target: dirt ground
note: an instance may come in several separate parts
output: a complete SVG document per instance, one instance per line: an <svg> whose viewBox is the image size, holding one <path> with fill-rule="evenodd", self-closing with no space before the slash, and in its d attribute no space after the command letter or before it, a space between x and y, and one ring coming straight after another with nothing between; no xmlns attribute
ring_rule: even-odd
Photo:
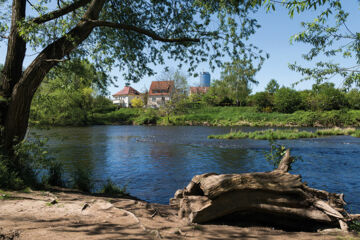
<svg viewBox="0 0 360 240"><path fill-rule="evenodd" d="M61 191L44 192L34 191L29 193L7 192L0 201L0 240L18 239L55 240L72 239L153 239L260 239L264 240L281 239L342 239L347 240L360 239L357 235L336 230L324 231L316 233L296 232L287 232L261 227L254 227L246 228L222 225L197 225L189 224L177 217L177 210L167 205L151 204L142 201L122 198L112 198L87 195L65 189Z"/></svg>

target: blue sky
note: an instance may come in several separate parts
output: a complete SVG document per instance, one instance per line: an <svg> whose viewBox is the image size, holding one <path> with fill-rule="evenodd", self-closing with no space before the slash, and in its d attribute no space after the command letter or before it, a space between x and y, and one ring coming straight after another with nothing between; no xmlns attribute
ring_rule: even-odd
<svg viewBox="0 0 360 240"><path fill-rule="evenodd" d="M291 45L289 41L290 36L303 30L300 25L301 21L310 21L316 17L316 12L313 11L295 15L293 19L289 18L287 10L280 7L274 12L268 13L262 10L255 14L261 27L257 32L249 41L271 55L270 58L265 62L262 68L255 77L260 83L253 87L253 92L262 91L270 79L274 78L282 85L289 86L293 83L301 79L301 75L288 69L288 63L298 62L310 66L310 64L304 61L301 56L304 53L309 50L309 46L298 43ZM358 0L345 0L342 2L344 10L350 13L348 25L354 32L359 32L360 12ZM136 89L141 90L150 86L151 82L158 79L165 66L155 66L154 69L159 74L151 77L146 77L138 82L130 84ZM121 74L114 69L111 74L118 77L117 87L113 86L109 87L110 94L113 94L124 86L125 82L122 78ZM220 76L221 69L217 69L212 73L207 64L201 64L198 69L198 72L206 71L210 71L211 79L218 79ZM0 63L4 63L6 51L6 46L3 41L0 45ZM297 89L309 89L314 82L308 81L300 84L295 87ZM188 77L189 85L197 85L199 82L199 77ZM332 79L337 86L341 86L341 79ZM25 59L25 65L30 63L32 56ZM172 62L168 62L168 66L177 66ZM181 69L182 73L186 73L186 69Z"/></svg>

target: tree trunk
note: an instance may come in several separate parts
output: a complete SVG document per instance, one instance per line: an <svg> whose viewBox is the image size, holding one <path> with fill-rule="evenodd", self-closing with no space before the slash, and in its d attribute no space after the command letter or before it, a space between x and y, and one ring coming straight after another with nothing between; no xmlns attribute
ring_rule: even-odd
<svg viewBox="0 0 360 240"><path fill-rule="evenodd" d="M101 10L106 0L93 0L90 4L82 19L77 25L64 36L56 40L45 48L22 73L22 65L25 54L25 42L19 35L17 29L17 22L25 17L25 10L26 0L14 0L13 5L13 18L11 34L9 38L8 48L8 52L1 80L1 90L0 94L6 98L7 102L1 102L1 120L0 124L4 129L0 132L2 144L6 149L11 151L12 147L23 139L27 130L31 102L34 94L44 78L49 71L53 67L88 37L95 26L91 21L98 19Z"/></svg>
<svg viewBox="0 0 360 240"><path fill-rule="evenodd" d="M262 172L238 174L224 174L220 175L213 173L204 174L195 176L186 188L182 190L178 190L170 201L170 204L179 208L179 217L184 218L193 223L217 222L248 226L257 225L263 225L280 228L288 230L304 230L315 231L319 229L337 227L347 230L347 226L346 221L350 220L349 214L344 209L345 203L343 199L343 194L335 194L324 191L311 188L301 181L301 176L291 174L287 172L292 162L289 150L280 164L278 169L270 172Z"/></svg>

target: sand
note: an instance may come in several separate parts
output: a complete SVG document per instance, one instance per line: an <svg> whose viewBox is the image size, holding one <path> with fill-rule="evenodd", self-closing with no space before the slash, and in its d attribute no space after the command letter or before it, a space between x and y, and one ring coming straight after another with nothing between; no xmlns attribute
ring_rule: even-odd
<svg viewBox="0 0 360 240"><path fill-rule="evenodd" d="M337 229L321 231L316 233L300 232L286 232L263 227L241 227L222 225L202 225L190 224L177 217L177 210L167 205L153 204L134 199L114 198L90 195L66 189L48 191L33 191L29 193L7 192L8 197L0 201L0 240L17 239L58 240L69 239L73 240L80 239L207 239L262 239L266 240L277 239L360 239L356 234L343 232Z"/></svg>

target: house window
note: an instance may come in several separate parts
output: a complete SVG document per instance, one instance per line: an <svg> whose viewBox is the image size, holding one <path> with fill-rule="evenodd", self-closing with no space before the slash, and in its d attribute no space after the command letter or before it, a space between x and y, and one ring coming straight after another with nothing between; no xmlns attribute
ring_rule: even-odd
<svg viewBox="0 0 360 240"><path fill-rule="evenodd" d="M156 98L154 97L152 97L152 101L156 101Z"/></svg>

